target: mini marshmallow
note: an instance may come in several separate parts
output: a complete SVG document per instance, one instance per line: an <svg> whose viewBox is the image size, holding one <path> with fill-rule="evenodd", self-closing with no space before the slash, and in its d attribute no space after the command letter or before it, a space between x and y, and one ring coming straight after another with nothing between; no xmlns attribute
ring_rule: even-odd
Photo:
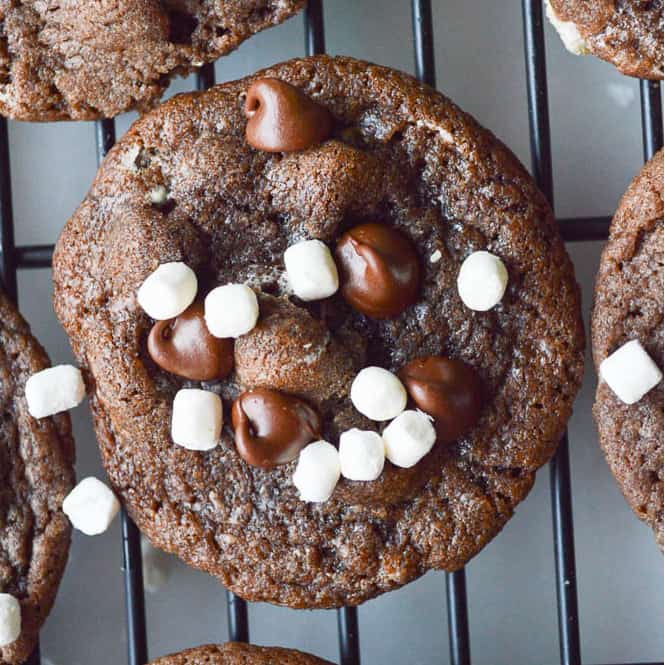
<svg viewBox="0 0 665 665"><path fill-rule="evenodd" d="M85 387L81 373L79 369L70 365L59 365L38 372L29 377L25 386L25 393L29 414L35 418L43 418L72 408L81 403L85 396Z"/></svg>
<svg viewBox="0 0 665 665"><path fill-rule="evenodd" d="M222 401L218 394L209 391L197 389L181 389L176 393L173 403L171 433L174 443L190 450L199 451L206 451L215 448L220 440L223 421Z"/></svg>
<svg viewBox="0 0 665 665"><path fill-rule="evenodd" d="M287 248L284 254L284 259L289 283L296 296L305 301L310 301L327 298L335 293L339 286L339 279L336 264L328 247L319 240L309 240L297 243Z"/></svg>
<svg viewBox="0 0 665 665"><path fill-rule="evenodd" d="M405 409L407 401L407 393L401 381L389 371L379 367L368 367L361 370L355 378L351 386L350 397L353 404L358 411L370 419L377 421L389 420L397 416Z"/></svg>
<svg viewBox="0 0 665 665"><path fill-rule="evenodd" d="M238 337L249 332L255 327L259 314L259 307L256 295L252 289L244 284L228 284L214 289L206 296L204 304L205 319L209 332L216 337L223 338L231 338Z"/></svg>
<svg viewBox="0 0 665 665"><path fill-rule="evenodd" d="M411 468L430 451L436 440L436 433L431 418L422 412L414 410L407 410L392 421L383 432L386 457L396 466L404 468Z"/></svg>
<svg viewBox="0 0 665 665"><path fill-rule="evenodd" d="M508 281L508 274L505 266L499 257L485 251L477 251L469 255L463 262L458 274L457 285L459 296L467 307L475 311L487 311L499 303L503 297Z"/></svg>
<svg viewBox="0 0 665 665"><path fill-rule="evenodd" d="M195 299L198 287L197 278L193 270L181 262L169 262L161 265L146 278L139 289L137 295L138 303L149 316L156 320L164 320L176 317L184 311Z"/></svg>
<svg viewBox="0 0 665 665"><path fill-rule="evenodd" d="M9 645L16 641L20 636L21 630L21 610L19 601L13 596L7 593L0 593L0 647L4 647Z"/></svg>
<svg viewBox="0 0 665 665"><path fill-rule="evenodd" d="M373 431L366 431L354 428L341 434L339 442L339 457L342 476L350 480L363 481L371 481L376 479L381 475L385 461L385 451L383 439L379 434Z"/></svg>
<svg viewBox="0 0 665 665"><path fill-rule="evenodd" d="M300 452L296 469L293 475L293 483L299 492L301 500L308 502L323 502L329 499L335 489L340 476L340 461L337 449L327 441L316 441L306 446Z"/></svg>
<svg viewBox="0 0 665 665"><path fill-rule="evenodd" d="M545 5L547 17L559 35L566 49L570 52L576 55L581 55L588 54L589 50L585 40L581 35L577 26L574 22L562 20L555 12L549 0L545 0Z"/></svg>
<svg viewBox="0 0 665 665"><path fill-rule="evenodd" d="M62 509L74 527L88 536L98 535L106 531L119 511L120 503L110 488L95 477L87 477L79 482L73 490L63 500Z"/></svg>
<svg viewBox="0 0 665 665"><path fill-rule="evenodd" d="M608 385L621 401L627 404L633 404L637 402L661 381L663 374L638 340L633 340L626 343L601 362L599 369L600 376Z"/></svg>

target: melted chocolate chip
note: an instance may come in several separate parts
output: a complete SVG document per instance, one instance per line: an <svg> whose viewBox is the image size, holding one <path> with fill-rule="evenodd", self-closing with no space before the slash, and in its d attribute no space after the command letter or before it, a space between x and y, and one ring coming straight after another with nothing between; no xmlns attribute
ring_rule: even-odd
<svg viewBox="0 0 665 665"><path fill-rule="evenodd" d="M269 468L290 462L297 457L301 449L320 436L321 426L320 417L314 409L301 399L275 390L261 388L241 393L234 403L232 409L232 420L235 432L235 442L237 450L243 459L251 465L263 468Z"/></svg>
<svg viewBox="0 0 665 665"><path fill-rule="evenodd" d="M156 322L150 332L147 345L149 355L159 367L174 374L193 380L206 381L224 378L229 374L233 366L234 349L233 340L216 338L209 333L204 317L204 307L202 303L195 302L179 316L173 319Z"/></svg>
<svg viewBox="0 0 665 665"><path fill-rule="evenodd" d="M260 150L271 152L289 152L301 150L322 143L332 134L332 118L327 109L313 101L299 89L283 81L273 78L263 78L255 81L248 90L245 105L245 114L248 119L246 130L246 139L250 145Z"/></svg>
<svg viewBox="0 0 665 665"><path fill-rule="evenodd" d="M478 420L482 406L482 386L477 373L472 367L461 361L438 356L429 356L409 363L399 372L399 376L416 406L434 418L439 442L447 443L453 442L471 428Z"/></svg>
<svg viewBox="0 0 665 665"><path fill-rule="evenodd" d="M353 228L345 233L338 242L336 250L337 263L341 273L341 292L345 299L356 309L371 318L381 319L397 316L416 301L419 293L420 279L420 265L419 258L411 242L399 232L385 225L376 223L367 223Z"/></svg>

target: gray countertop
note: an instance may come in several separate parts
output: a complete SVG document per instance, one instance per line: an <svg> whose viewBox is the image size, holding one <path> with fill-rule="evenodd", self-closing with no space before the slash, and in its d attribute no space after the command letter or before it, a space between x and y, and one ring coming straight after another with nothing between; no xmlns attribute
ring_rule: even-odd
<svg viewBox="0 0 665 665"><path fill-rule="evenodd" d="M588 358L586 377L570 426L570 439L582 646L584 663L636 662L663 659L663 561L650 532L630 513L602 457L590 413L596 380ZM621 76L608 65L590 57L580 58L567 54L551 29L547 30L556 210L560 217L610 215L642 160L638 81ZM533 491L506 528L467 568L473 660L479 665L552 664L558 662L556 603L548 472L542 470ZM526 164L529 158L520 4L515 0L434 0L437 86L507 143ZM117 521L106 535L94 538L75 533L68 567L55 608L42 634L42 653L53 665L77 665L90 662L107 665L124 662L126 648L119 525ZM94 128L91 123L11 124L10 133L17 243L51 243L88 188L96 168ZM404 588L364 604L359 611L364 663L424 664L448 662L444 574L433 572ZM225 592L214 580L163 554L157 560L169 578L160 589L146 596L151 657L206 642L226 640ZM348 54L412 72L410 4L404 0L329 0L326 4L327 47L331 53ZM251 638L258 643L297 647L337 660L335 615L328 611L296 611L258 604L250 606ZM249 40L235 53L216 64L217 81L243 76L262 66L302 54L303 20L299 17ZM20 274L20 307L56 363L72 359L68 344L50 308L51 276L46 270ZM103 475L86 405L73 411L77 440L79 475ZM583 289L585 320L587 324L601 243L569 245ZM117 121L120 136L136 116L128 114ZM193 82L178 80L172 90L190 90Z"/></svg>

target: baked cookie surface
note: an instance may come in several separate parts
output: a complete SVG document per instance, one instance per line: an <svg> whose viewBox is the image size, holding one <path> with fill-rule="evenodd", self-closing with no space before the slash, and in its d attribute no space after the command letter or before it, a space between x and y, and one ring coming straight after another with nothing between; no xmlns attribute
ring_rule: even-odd
<svg viewBox="0 0 665 665"><path fill-rule="evenodd" d="M328 662L311 655L294 650L275 647L263 647L240 643L230 642L223 645L206 645L163 657L153 661L151 665L293 665L331 665Z"/></svg>
<svg viewBox="0 0 665 665"><path fill-rule="evenodd" d="M109 154L90 192L60 237L54 260L55 306L79 359L95 380L92 403L103 460L110 478L138 525L154 544L211 573L242 597L300 607L328 607L357 603L411 581L431 568L453 570L462 566L500 531L531 487L536 470L554 454L582 379L584 342L578 288L549 206L519 162L496 138L440 94L404 74L351 59L322 56L280 64L249 79L224 84L204 93L181 95L141 119ZM463 362L477 373L483 390L480 417L452 441L435 445L417 464L403 469L387 461L380 477L368 483L341 478L327 502L303 503L293 483L295 461L266 469L246 462L236 449L230 406L241 392L258 387L286 392L308 401L321 418L321 437L334 443L349 429L380 431L379 425L355 410L348 393L355 376L368 365L398 373L414 359L441 355ZM254 330L235 339L234 370L225 380L202 382L182 379L154 363L146 344L154 322L137 303L137 290L159 265L182 261L196 273L200 295L229 282L247 283L258 296L260 315ZM324 300L305 302L293 296L284 277L284 251L296 242L315 238L333 247L351 229L366 222L395 230L414 248L421 275L416 295L399 314L376 319L353 308L345 288ZM244 100L252 82L271 77L296 87L333 116L332 136L303 150L284 153L253 149L245 138ZM225 422L220 444L208 452L194 452L174 444L170 430L174 398L184 388L203 388L222 396ZM500 304L488 311L471 311L462 301L455 286L462 262L476 249L495 253L508 269L508 285Z"/></svg>
<svg viewBox="0 0 665 665"><path fill-rule="evenodd" d="M548 16L561 36L568 49L578 54L591 53L613 64L624 74L645 79L663 80L663 1L625 0L546 0Z"/></svg>
<svg viewBox="0 0 665 665"><path fill-rule="evenodd" d="M633 181L624 195L613 219L608 243L604 250L596 283L595 301L592 319L592 346L596 366L627 342L637 339L662 372L663 364L663 154L662 149L643 169ZM658 543L663 545L663 385L661 381L635 403L625 404L604 381L599 381L594 410L602 447L608 462L627 500L637 515L654 529Z"/></svg>
<svg viewBox="0 0 665 665"><path fill-rule="evenodd" d="M30 376L50 365L47 355L31 334L28 326L4 294L0 293L0 403L3 417L0 426L0 592L13 596L20 602L21 628L19 639L0 649L0 663L13 665L25 662L34 648L40 628L52 607L68 555L70 539L70 524L61 510L62 501L73 485L74 447L68 415L64 414L37 420L29 415L24 392L25 383Z"/></svg>
<svg viewBox="0 0 665 665"><path fill-rule="evenodd" d="M0 114L20 120L47 121L71 119L80 120L114 116L131 109L144 111L154 106L175 75L185 75L231 51L253 34L285 20L304 6L304 0L223 0L217 3L206 0L115 0L108 2L90 2L79 0L64 0L57 2L0 0Z"/></svg>

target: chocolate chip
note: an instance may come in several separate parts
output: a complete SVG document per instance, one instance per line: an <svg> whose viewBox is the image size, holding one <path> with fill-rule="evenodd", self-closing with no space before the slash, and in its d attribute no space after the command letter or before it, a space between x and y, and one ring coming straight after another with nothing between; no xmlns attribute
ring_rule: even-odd
<svg viewBox="0 0 665 665"><path fill-rule="evenodd" d="M345 233L337 243L336 256L341 273L341 292L345 299L356 309L371 318L382 319L398 315L416 301L419 292L420 280L420 265L419 258L411 242L399 232L385 225L376 223L367 223L353 228Z"/></svg>
<svg viewBox="0 0 665 665"><path fill-rule="evenodd" d="M159 367L169 372L192 380L205 381L223 378L229 374L233 366L233 340L216 338L209 332L204 319L204 308L202 303L195 302L176 318L156 322L150 332L147 345L149 355Z"/></svg>
<svg viewBox="0 0 665 665"><path fill-rule="evenodd" d="M448 443L455 441L473 426L479 418L482 406L482 386L478 375L474 368L461 361L438 356L431 356L411 361L399 372L399 376L416 406L434 418L438 441Z"/></svg>
<svg viewBox="0 0 665 665"><path fill-rule="evenodd" d="M278 391L262 388L241 393L233 404L232 413L232 420L235 432L235 442L238 452L245 461L254 466L269 468L290 462L297 457L301 449L320 436L321 424L320 417L314 409L301 399Z"/></svg>
<svg viewBox="0 0 665 665"><path fill-rule="evenodd" d="M289 152L301 150L322 143L332 134L332 118L327 109L313 101L299 89L283 81L273 78L263 78L255 81L248 90L245 103L245 114L248 119L246 130L246 138L249 144L258 149L269 152Z"/></svg>

